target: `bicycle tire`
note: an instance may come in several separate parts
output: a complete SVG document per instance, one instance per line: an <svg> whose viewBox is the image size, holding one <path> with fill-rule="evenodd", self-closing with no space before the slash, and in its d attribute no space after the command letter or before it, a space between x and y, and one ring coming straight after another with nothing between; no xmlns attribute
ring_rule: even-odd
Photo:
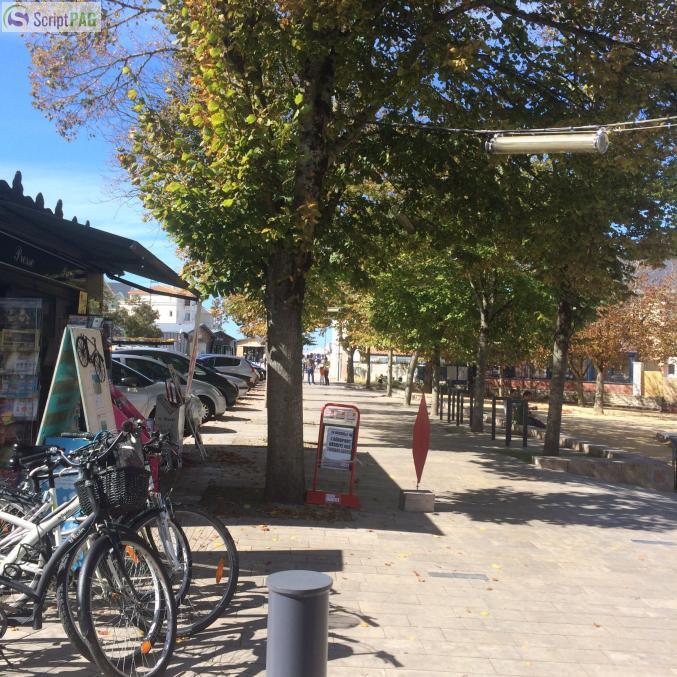
<svg viewBox="0 0 677 677"><path fill-rule="evenodd" d="M92 357L91 361L94 367L95 371L100 383L106 383L106 369L104 360L100 353L97 350Z"/></svg>
<svg viewBox="0 0 677 677"><path fill-rule="evenodd" d="M89 346L88 345L87 338L82 335L77 337L76 342L76 352L79 361L82 366L85 367L89 364L90 360Z"/></svg>
<svg viewBox="0 0 677 677"><path fill-rule="evenodd" d="M239 558L233 538L225 526L216 518L203 510L175 503L171 509L172 521L178 525L187 540L190 552L190 584L185 594L174 596L180 602L177 614L177 633L180 638L195 634L207 628L224 613L236 590L239 573ZM158 518L161 508L154 508L139 516L130 527L137 532ZM215 585L204 575L216 570Z"/></svg>
<svg viewBox="0 0 677 677"><path fill-rule="evenodd" d="M81 655L91 662L94 662L91 652L80 630L78 622L79 608L79 602L77 596L77 586L78 580L77 576L73 576L75 560L79 558L83 548L79 548L70 552L68 556L61 561L57 574L56 585L56 601L57 611L62 625L69 639ZM89 541L85 541L82 547L88 547Z"/></svg>
<svg viewBox="0 0 677 677"><path fill-rule="evenodd" d="M103 674L113 677L128 677L135 676L152 677L163 674L173 653L176 637L176 609L170 582L158 557L144 540L126 531L115 535L104 534L93 543L84 561L78 585L78 596L80 601L79 620L80 629L96 664ZM95 588L96 581L106 579L110 588L107 601L104 589L99 593ZM129 632L125 633L121 622L127 619ZM116 574L121 575L122 582L113 580ZM133 608L121 606L131 600ZM98 610L103 608L104 616L99 619ZM110 563L118 569L110 574ZM120 641L120 634L131 636ZM96 573L101 570L104 575L97 578ZM151 586L144 593L142 585Z"/></svg>

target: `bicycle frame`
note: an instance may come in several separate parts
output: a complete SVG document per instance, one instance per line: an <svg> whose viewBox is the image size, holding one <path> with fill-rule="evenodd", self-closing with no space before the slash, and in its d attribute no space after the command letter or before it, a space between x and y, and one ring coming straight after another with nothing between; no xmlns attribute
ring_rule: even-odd
<svg viewBox="0 0 677 677"><path fill-rule="evenodd" d="M9 617L10 624L26 625L31 622L34 630L42 629L42 613L50 584L57 572L59 565L63 558L68 556L72 550L79 548L89 535L94 525L101 517L101 509L97 508L73 533L70 538L57 548L53 553L43 569L38 585L33 589L4 575L0 575L0 585L16 591L28 597L33 603L32 614L28 617Z"/></svg>
<svg viewBox="0 0 677 677"><path fill-rule="evenodd" d="M19 527L22 531L18 534L13 532L0 541L0 547L5 547L16 542L13 548L4 558L0 558L0 566L4 574L7 567L16 563L23 549L37 545L44 537L72 517L79 510L79 500L75 497L61 506L44 520L38 522L27 520L0 510L0 519ZM23 567L34 573L39 573L36 567Z"/></svg>

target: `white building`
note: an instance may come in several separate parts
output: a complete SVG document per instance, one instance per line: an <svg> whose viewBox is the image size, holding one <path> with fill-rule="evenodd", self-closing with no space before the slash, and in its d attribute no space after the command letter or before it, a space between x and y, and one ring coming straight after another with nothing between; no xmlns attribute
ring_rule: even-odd
<svg viewBox="0 0 677 677"><path fill-rule="evenodd" d="M197 303L188 291L158 284L151 287L153 291L172 293L178 296L168 296L158 293L150 293L133 288L128 290L126 300L119 305L131 312L135 303L148 303L159 316L155 324L163 333L164 338L172 338L182 344L185 342L185 336L194 330L197 310ZM202 308L200 319L200 325L210 330L213 329L214 321L212 316L207 309ZM184 346L176 345L179 350Z"/></svg>

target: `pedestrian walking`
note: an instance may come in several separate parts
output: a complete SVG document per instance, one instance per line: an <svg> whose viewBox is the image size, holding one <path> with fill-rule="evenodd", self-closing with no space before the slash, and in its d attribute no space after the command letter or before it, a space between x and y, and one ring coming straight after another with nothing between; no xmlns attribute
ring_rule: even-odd
<svg viewBox="0 0 677 677"><path fill-rule="evenodd" d="M314 378L315 362L312 355L308 355L305 362L305 370L307 378L307 384L314 384Z"/></svg>
<svg viewBox="0 0 677 677"><path fill-rule="evenodd" d="M328 386L329 384L329 375L330 363L327 357L326 356L323 363L324 375L324 384Z"/></svg>

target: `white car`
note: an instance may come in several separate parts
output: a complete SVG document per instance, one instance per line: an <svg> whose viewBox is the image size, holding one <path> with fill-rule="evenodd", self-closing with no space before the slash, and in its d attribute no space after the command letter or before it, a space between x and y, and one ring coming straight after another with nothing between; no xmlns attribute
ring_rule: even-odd
<svg viewBox="0 0 677 677"><path fill-rule="evenodd" d="M152 416L158 394L166 394L165 381L171 377L166 366L160 363L147 365L139 364L133 366L116 357L112 361L112 381L124 394L145 418ZM226 401L222 394L214 387L205 383L194 381L192 391L199 399L203 407L202 422L225 413L226 407ZM185 396L185 383L181 388Z"/></svg>

